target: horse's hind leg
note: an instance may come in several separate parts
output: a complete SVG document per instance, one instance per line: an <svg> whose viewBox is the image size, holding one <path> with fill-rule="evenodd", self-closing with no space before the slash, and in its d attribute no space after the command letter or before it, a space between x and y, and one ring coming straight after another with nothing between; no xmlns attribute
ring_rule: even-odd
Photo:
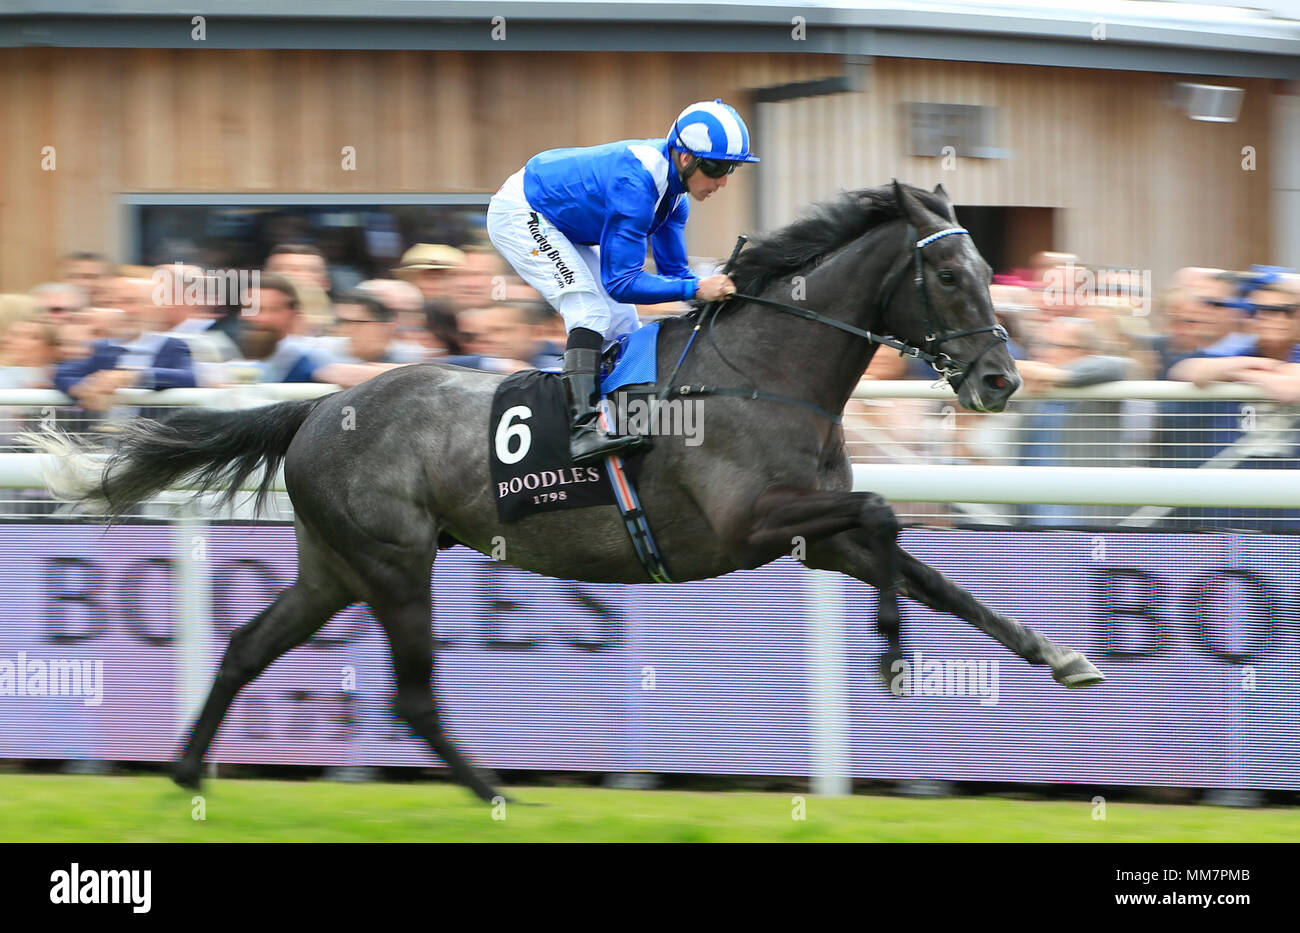
<svg viewBox="0 0 1300 933"><path fill-rule="evenodd" d="M282 655L304 643L339 611L351 602L351 598L334 588L322 588L305 582L301 574L299 580L280 594L274 602L232 635L215 680L173 773L174 780L183 787L197 789L200 783L202 761L225 715L239 691Z"/></svg>
<svg viewBox="0 0 1300 933"><path fill-rule="evenodd" d="M502 796L469 762L451 742L445 731L435 697L435 686L430 578L426 575L422 589L371 600L370 606L388 636L397 684L397 711L426 742L438 757L448 766L456 780L487 803Z"/></svg>

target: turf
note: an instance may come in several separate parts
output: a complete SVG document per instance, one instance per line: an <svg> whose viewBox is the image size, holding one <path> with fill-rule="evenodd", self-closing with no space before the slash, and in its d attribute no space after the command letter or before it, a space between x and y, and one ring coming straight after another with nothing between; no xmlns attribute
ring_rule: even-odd
<svg viewBox="0 0 1300 933"><path fill-rule="evenodd" d="M794 819L795 795L786 793L639 791L565 787L530 787L513 790L512 795L535 806L506 804L503 815L451 785L438 783L354 784L227 779L208 782L203 791L204 820L195 820L193 796L160 777L0 775L0 841L81 842L214 841L286 842L495 841L538 842L580 841L731 842L786 841L1069 841L1073 842L1138 841L1293 841L1300 838L1300 808L1246 810L1209 807L1109 803L1105 820L1094 820L1091 802L1043 802L984 797L924 799L861 795L843 799L804 798L805 819Z"/></svg>

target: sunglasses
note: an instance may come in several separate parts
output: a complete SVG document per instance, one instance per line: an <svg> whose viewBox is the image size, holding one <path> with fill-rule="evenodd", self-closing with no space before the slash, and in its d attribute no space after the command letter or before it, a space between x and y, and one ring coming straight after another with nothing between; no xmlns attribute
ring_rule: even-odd
<svg viewBox="0 0 1300 933"><path fill-rule="evenodd" d="M1256 313L1277 313L1291 315L1300 309L1300 304L1263 305L1263 304L1253 306Z"/></svg>
<svg viewBox="0 0 1300 933"><path fill-rule="evenodd" d="M700 158L697 163L700 171L706 176L715 180L734 173L738 163L711 159Z"/></svg>

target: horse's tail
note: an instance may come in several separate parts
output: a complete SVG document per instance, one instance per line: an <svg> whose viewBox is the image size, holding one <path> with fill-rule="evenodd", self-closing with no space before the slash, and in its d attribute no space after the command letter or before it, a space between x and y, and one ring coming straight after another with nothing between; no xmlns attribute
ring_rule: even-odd
<svg viewBox="0 0 1300 933"><path fill-rule="evenodd" d="M271 484L295 434L322 398L273 404L239 412L183 408L162 421L135 418L124 426L107 458L64 433L50 431L20 435L26 443L56 457L54 465L45 471L46 486L57 498L81 503L85 510L118 518L135 505L182 479L191 479L195 495L215 488L224 490L219 504L227 505L260 465L266 468L256 492L255 508L260 511Z"/></svg>

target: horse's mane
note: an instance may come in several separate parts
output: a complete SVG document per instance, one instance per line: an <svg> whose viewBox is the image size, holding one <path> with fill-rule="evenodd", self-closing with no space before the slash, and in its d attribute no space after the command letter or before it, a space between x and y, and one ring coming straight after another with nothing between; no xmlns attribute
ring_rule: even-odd
<svg viewBox="0 0 1300 933"><path fill-rule="evenodd" d="M843 192L837 197L814 205L806 214L783 228L757 238L737 258L729 275L740 293L758 295L772 282L818 262L840 247L854 240L880 225L903 215L892 185ZM951 218L950 207L940 195L910 186L903 186L927 208L941 217Z"/></svg>

